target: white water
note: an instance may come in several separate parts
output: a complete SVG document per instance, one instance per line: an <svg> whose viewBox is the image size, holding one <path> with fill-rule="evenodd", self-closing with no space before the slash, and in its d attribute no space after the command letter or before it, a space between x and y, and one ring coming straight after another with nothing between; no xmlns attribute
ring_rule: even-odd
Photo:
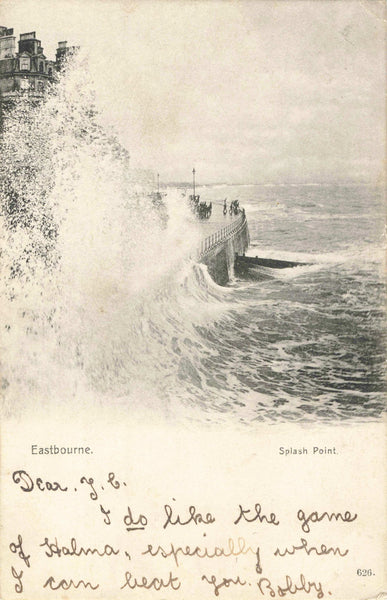
<svg viewBox="0 0 387 600"><path fill-rule="evenodd" d="M181 204L177 193L170 191L168 197L170 218L166 230L148 196L153 188L136 180L114 135L105 128L95 106L96 100L84 57L79 55L44 104L34 109L20 101L7 125L3 140L1 170L7 177L1 191L1 232L3 252L2 325L2 356L6 357L2 369L5 408L11 411L26 402L55 402L84 394L91 388L91 394L109 394L109 400L121 394L129 396L139 380L144 388L154 388L164 341L152 332L163 304L166 310L165 321L187 317L168 315L169 290L186 285L187 272L192 268L187 257L198 242L198 233L189 229L187 212ZM17 195L18 209L10 214L10 189Z"/></svg>
<svg viewBox="0 0 387 600"><path fill-rule="evenodd" d="M304 421L378 418L384 406L384 346L385 322L382 269L384 241L380 225L380 190L348 186L229 186L221 190L207 186L203 191L203 199L216 201L220 197L239 198L247 213L252 244L249 254L308 262L312 264L280 271L262 269L248 281L234 280L228 288L220 288L210 278L205 267L187 259L199 242L200 232L189 223L190 215L177 191L168 190L169 221L166 229L148 196L152 186L143 184L128 167L126 156L96 110L98 102L81 55L44 105L31 112L21 102L4 135L0 168L1 229L3 281L1 304L3 410L8 412L34 410L38 406L51 413L60 404L78 412L81 408L115 406L121 414L174 417L220 422L229 419L241 422L291 420Z"/></svg>

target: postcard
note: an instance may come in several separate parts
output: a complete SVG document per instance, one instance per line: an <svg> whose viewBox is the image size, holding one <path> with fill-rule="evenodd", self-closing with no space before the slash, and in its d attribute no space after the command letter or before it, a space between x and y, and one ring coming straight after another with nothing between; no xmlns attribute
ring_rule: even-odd
<svg viewBox="0 0 387 600"><path fill-rule="evenodd" d="M172 600L386 599L386 448L385 145L385 4L376 0L195 0L0 0L1 437L0 600L120 600L126 598Z"/></svg>

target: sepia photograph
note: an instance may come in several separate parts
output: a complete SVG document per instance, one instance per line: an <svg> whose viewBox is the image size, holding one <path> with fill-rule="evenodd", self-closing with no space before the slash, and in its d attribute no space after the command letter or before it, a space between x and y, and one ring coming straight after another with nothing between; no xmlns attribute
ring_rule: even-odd
<svg viewBox="0 0 387 600"><path fill-rule="evenodd" d="M239 2L58 2L55 7L43 1L2 2L0 42L1 132L2 305L4 411L22 410L35 397L48 402L65 391L66 403L83 396L136 411L144 394L160 399L156 410L173 419L176 415L213 422L358 421L380 418L385 406L385 285L384 88L385 84L383 2L275 2L270 0ZM91 21L86 5L96 12Z"/></svg>
<svg viewBox="0 0 387 600"><path fill-rule="evenodd" d="M1 373L2 491L1 522L6 534L0 553L8 569L1 582L4 600L26 593L32 598L120 598L131 592L134 598L193 598L332 598L336 600L386 599L383 541L385 516L386 309L385 66L386 6L380 0L0 0L0 83ZM118 467L137 474L136 494L146 495L151 516L163 497L165 518L160 531L201 531L185 546L168 554L165 537L152 536L137 554L138 564L163 564L172 554L175 564L144 579L128 570L115 588L111 564L125 554L130 562L153 523L145 509L136 515L128 499L124 522L135 546L123 545L114 517L123 509L117 499L129 482L129 475L117 475ZM198 504L208 500L210 492L233 527L227 543L212 551L200 545L215 519ZM329 586L299 572L304 563L299 556L297 576L286 573L276 584L278 556L306 555L320 577L329 572ZM76 531L86 536L87 509L60 503L88 486L90 503L99 510L92 541L80 545ZM211 554L234 566L224 574L198 571ZM302 525L294 539L290 515L282 522L277 513L291 509ZM251 551L256 558L254 582L240 565ZM192 489L196 495L178 515L173 507ZM261 550L252 544L261 527L266 527ZM226 499L239 508L231 519L222 503ZM66 565L66 574L44 570L47 564ZM212 528L214 545L225 530L219 523ZM29 505L34 518L26 524L16 510L25 515ZM59 520L57 510L67 510L69 527ZM314 540L309 527L318 529L327 539ZM266 492L255 493L258 471ZM276 544L266 561L260 562L271 542ZM278 495L279 506L271 512L268 505ZM75 537L57 542L69 529ZM117 500L105 499L107 485ZM330 526L345 537L335 541ZM243 534L249 522L259 527ZM78 484L65 483L76 473Z"/></svg>

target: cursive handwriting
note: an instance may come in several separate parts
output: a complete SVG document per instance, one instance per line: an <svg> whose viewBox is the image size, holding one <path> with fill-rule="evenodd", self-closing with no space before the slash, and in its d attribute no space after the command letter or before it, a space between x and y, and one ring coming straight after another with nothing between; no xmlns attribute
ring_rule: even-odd
<svg viewBox="0 0 387 600"><path fill-rule="evenodd" d="M240 513L238 517L234 522L234 524L238 524L242 518L248 522L253 522L257 520L261 523L265 521L267 523L275 525L279 525L279 521L277 519L275 514L271 513L269 517L261 513L261 505L258 503L256 503L253 510L251 509L243 509L241 504L239 504ZM253 513L251 517L250 517L249 513Z"/></svg>
<svg viewBox="0 0 387 600"><path fill-rule="evenodd" d="M202 576L202 581L205 581L210 584L214 586L214 592L215 596L219 596L219 590L223 587L230 587L231 584L244 586L248 582L240 580L239 576L234 579L230 578L222 578L220 583L218 583L215 575L212 575L210 578L205 575Z"/></svg>
<svg viewBox="0 0 387 600"><path fill-rule="evenodd" d="M288 554L291 555L295 554L296 551L300 550L304 550L309 555L313 552L317 555L327 555L329 554L338 555L342 557L346 556L350 550L346 549L343 553L339 547L328 547L322 543L319 548L314 546L308 547L308 542L305 538L301 538L301 546L295 546L293 545L291 549L287 548L281 552L278 547L274 553L275 556L280 556L282 557Z"/></svg>
<svg viewBox="0 0 387 600"><path fill-rule="evenodd" d="M265 577L261 578L257 584L262 595L266 595L266 591L273 599L278 593L278 596L283 597L288 593L293 595L298 592L302 591L308 594L314 590L317 594L317 598L320 599L324 597L324 591L320 582L317 583L313 581L307 581L304 575L300 573L299 582L295 583L290 575L286 575L285 586L273 585L269 579Z"/></svg>
<svg viewBox="0 0 387 600"><path fill-rule="evenodd" d="M141 513L137 519L133 516L132 512L130 507L128 505L127 510L127 514L123 519L126 526L126 531L144 530L148 522L147 517Z"/></svg>
<svg viewBox="0 0 387 600"><path fill-rule="evenodd" d="M57 491L59 490L63 492L67 491L69 489L67 487L63 487L57 482L52 483L47 480L44 484L42 478L36 478L35 485L33 480L28 473L24 470L18 470L13 473L12 478L15 484L20 484L20 489L25 492L31 492L36 487L41 491Z"/></svg>
<svg viewBox="0 0 387 600"><path fill-rule="evenodd" d="M100 505L100 509L101 511L105 516L103 520L106 525L110 525L111 524L110 513L111 511L107 509L104 509L104 508L101 503Z"/></svg>
<svg viewBox="0 0 387 600"><path fill-rule="evenodd" d="M168 525L187 525L191 523L200 524L211 524L215 522L215 518L209 513L203 516L201 513L196 513L196 506L190 506L188 510L189 516L183 521L180 515L174 516L172 507L169 505L164 505L164 509L167 516L167 518L163 526L164 530Z"/></svg>
<svg viewBox="0 0 387 600"><path fill-rule="evenodd" d="M90 498L93 500L97 500L98 498L98 494L94 486L94 479L90 477L89 479L84 476L80 479L80 483L82 484L86 483L87 484L91 487L92 491L90 493Z"/></svg>
<svg viewBox="0 0 387 600"><path fill-rule="evenodd" d="M139 588L152 589L159 591L163 588L167 588L169 587L174 590L178 590L181 586L181 582L179 581L178 577L174 577L170 571L169 575L169 579L165 582L163 578L154 577L148 581L148 577L142 576L141 581L135 577L134 578L130 572L125 572L125 582L120 589L124 589L125 587L129 587L131 589Z"/></svg>
<svg viewBox="0 0 387 600"><path fill-rule="evenodd" d="M13 566L12 565L11 570L12 575L17 581L17 583L15 583L15 591L18 593L22 593L23 591L23 582L22 584L23 571L20 571L20 573L17 573L17 572Z"/></svg>
<svg viewBox="0 0 387 600"><path fill-rule="evenodd" d="M118 480L116 479L115 474L114 472L110 472L108 475L108 481L114 489L118 489L120 488L120 484ZM125 483L124 485L126 485Z"/></svg>
<svg viewBox="0 0 387 600"><path fill-rule="evenodd" d="M68 590L73 587L73 588L78 589L80 585L85 588L90 588L93 590L99 589L99 583L94 585L88 581L84 581L81 579L75 583L72 579L66 580L68 579L61 579L59 583L56 586L55 578L51 576L47 580L43 587L48 587L52 590L59 590L60 587L63 590Z"/></svg>
<svg viewBox="0 0 387 600"><path fill-rule="evenodd" d="M94 585L89 582L86 582L80 579L76 584L71 578L68 582L66 579L62 579L57 585L54 577L50 576L47 580L43 587L48 587L52 590L57 590L60 588L66 590L73 588L77 589L81 586L85 588L91 588L93 591L100 587L98 583Z"/></svg>
<svg viewBox="0 0 387 600"><path fill-rule="evenodd" d="M16 553L19 549L18 555L25 563L27 567L30 567L30 563L29 558L30 560L30 555L26 556L23 550L22 543L23 543L22 538L22 537L19 533L18 538L18 543L11 543L9 546L11 552Z"/></svg>
<svg viewBox="0 0 387 600"><path fill-rule="evenodd" d="M164 497L157 494L151 503L144 504L135 480L110 468L100 477L82 467L68 488L57 481L55 476L40 477L21 469L7 472L8 486L19 500L23 511L9 513L17 517L7 529L5 573L10 596L39 597L39 592L72 600L77 596L120 597L155 596L163 600L168 596L190 598L198 591L204 596L228 599L237 597L273 600L308 598L321 600L340 593L344 584L336 576L348 555L356 550L342 534L352 533L351 540L355 540L357 512L344 510L320 511L315 510L315 504L306 505L308 510L301 509L305 498L299 494L295 508L276 515L268 495L260 496L259 487L248 498L241 496L232 504L211 504L208 496L199 495L200 502L196 503L189 495L183 500L163 489ZM358 555L360 567L367 566L367 574L379 576L378 569L370 563L364 564L364 552ZM322 536L314 536L314 524ZM319 580L326 571L323 582Z"/></svg>
<svg viewBox="0 0 387 600"><path fill-rule="evenodd" d="M153 557L159 556L166 558L173 556L176 566L180 567L179 556L186 556L190 557L194 556L200 558L212 558L245 555L250 553L256 556L256 572L261 575L262 571L260 557L260 550L257 546L255 550L250 546L247 546L245 538L239 537L236 544L232 538L228 538L228 543L226 548L216 546L210 550L206 547L197 546L192 548L188 545L184 547L175 547L173 543L169 544L168 550L159 545L155 550L149 543L146 551L142 552L143 556L148 554Z"/></svg>
<svg viewBox="0 0 387 600"><path fill-rule="evenodd" d="M310 529L309 522L313 523L323 521L321 520L327 519L328 521L337 520L335 521L351 522L357 519L357 514L353 515L348 511L343 514L339 512L337 513L329 513L325 512L320 515L317 511L312 512L306 517L304 511L300 509L297 514L298 520L302 522L302 529L305 533L309 533Z"/></svg>
<svg viewBox="0 0 387 600"><path fill-rule="evenodd" d="M84 548L83 546L77 547L77 540L71 537L70 546L60 546L56 537L54 542L50 543L47 537L46 537L40 547L46 548L45 555L50 558L54 556L60 557L63 556L72 556L93 555L95 554L101 557L104 556L118 555L120 551L119 549L115 549L106 543L102 551L95 548Z"/></svg>

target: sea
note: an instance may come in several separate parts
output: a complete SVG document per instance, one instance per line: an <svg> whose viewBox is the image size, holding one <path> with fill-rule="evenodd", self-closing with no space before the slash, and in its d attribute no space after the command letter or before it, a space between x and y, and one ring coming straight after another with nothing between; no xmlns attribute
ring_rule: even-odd
<svg viewBox="0 0 387 600"><path fill-rule="evenodd" d="M204 234L195 222L180 188L165 186L168 221L161 219L150 198L151 184L142 182L138 172L129 168L116 137L105 132L96 110L90 110L95 97L80 68L69 71L45 105L31 109L21 105L7 125L2 141L1 231L3 252L2 321L2 373L3 411L10 413L40 404L48 412L63 404L117 407L122 415L140 411L145 406L155 415L212 424L234 423L247 428L258 422L349 423L381 419L386 405L385 200L383 187L373 184L335 183L207 185L197 189L203 199L218 204L237 199L246 212L250 236L247 254L306 263L300 266L283 269L258 268L240 279L234 273L226 286L218 286L194 256Z"/></svg>
<svg viewBox="0 0 387 600"><path fill-rule="evenodd" d="M206 187L199 192L213 201L220 197L238 200L245 209L250 233L250 246L245 255L301 262L305 265L284 269L258 268L242 279L235 277L222 290L206 277L200 283L206 290L206 301L223 305L211 323L197 329L200 344L195 358L187 358L186 371L191 379L191 390L203 388L203 407L213 397L217 411L231 411L242 418L245 405L252 410L251 418L256 420L289 421L320 420L324 421L363 420L379 418L385 406L385 351L386 343L384 262L385 244L384 189L373 185L309 183L311 184L245 185Z"/></svg>

